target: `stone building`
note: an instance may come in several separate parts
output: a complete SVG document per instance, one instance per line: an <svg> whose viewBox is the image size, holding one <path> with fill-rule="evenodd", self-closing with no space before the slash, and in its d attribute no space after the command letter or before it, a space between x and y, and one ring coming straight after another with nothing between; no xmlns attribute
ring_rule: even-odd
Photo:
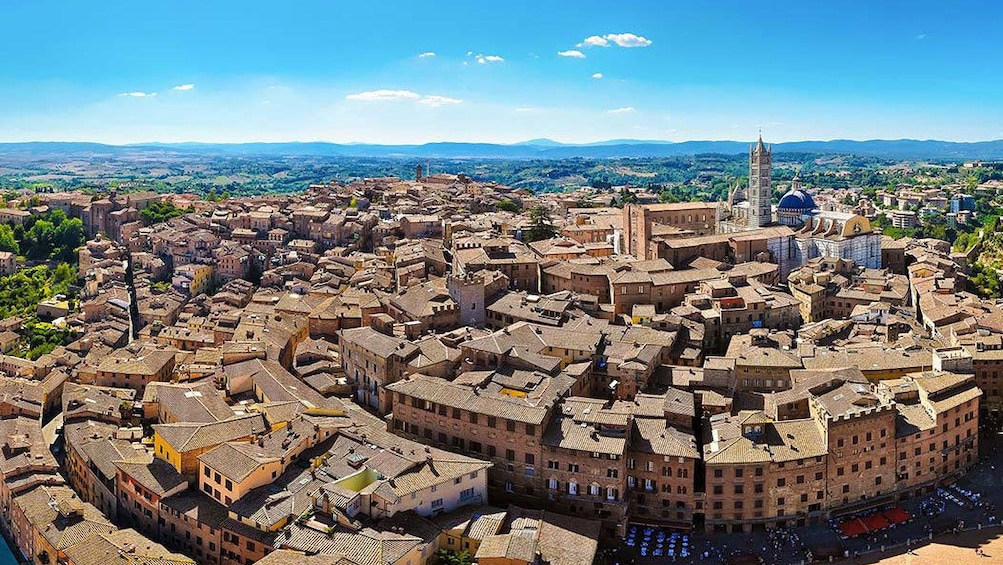
<svg viewBox="0 0 1003 565"><path fill-rule="evenodd" d="M345 375L355 387L357 401L384 414L391 411L392 399L386 392L386 387L402 378L406 371L406 364L419 353L418 347L404 339L386 335L370 327L339 330L340 342L340 354Z"/></svg>
<svg viewBox="0 0 1003 565"><path fill-rule="evenodd" d="M680 237L704 236L714 234L717 210L717 205L713 203L697 202L640 205L629 204L624 207L623 232L626 245L625 252L641 260L656 258L657 252L650 243L656 233L666 234L665 226Z"/></svg>

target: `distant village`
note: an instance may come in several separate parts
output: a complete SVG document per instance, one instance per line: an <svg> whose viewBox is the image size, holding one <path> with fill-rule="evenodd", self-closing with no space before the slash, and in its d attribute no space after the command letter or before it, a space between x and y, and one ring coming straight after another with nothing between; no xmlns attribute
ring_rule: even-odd
<svg viewBox="0 0 1003 565"><path fill-rule="evenodd" d="M980 428L998 429L1003 369L1003 306L979 298L968 285L973 252L952 251L948 241L888 237L873 223L884 214L894 227L911 228L926 214L944 214L955 225L977 221L974 198L961 187L883 189L875 203L852 191L804 187L799 176L781 188L772 181L772 149L761 140L749 147L749 178L722 202L658 203L658 195L634 189L630 203L613 208L609 193L591 189L540 195L455 174L416 175L316 184L303 193L206 201L189 194L57 192L37 195L37 206L0 208L0 223L16 224L53 209L82 220L89 239L80 250L77 300L54 296L37 304L37 315L74 331L78 338L32 361L9 354L23 331L21 318L0 319L0 395L2 527L23 560L36 564L415 565L435 563L445 550L484 565L577 565L594 562L604 546L638 522L680 531L739 532L805 525L919 496L963 475L977 462ZM169 202L186 213L162 223L143 225L141 211L155 202ZM2 253L0 271L8 275L23 266L13 253Z"/></svg>

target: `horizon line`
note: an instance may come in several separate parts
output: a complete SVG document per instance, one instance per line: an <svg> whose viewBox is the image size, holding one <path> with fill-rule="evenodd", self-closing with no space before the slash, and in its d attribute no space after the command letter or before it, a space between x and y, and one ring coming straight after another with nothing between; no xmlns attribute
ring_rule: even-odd
<svg viewBox="0 0 1003 565"><path fill-rule="evenodd" d="M322 144L346 146L407 146L416 147L435 144L491 145L502 146L536 146L547 147L545 141L568 147L585 147L603 144L628 145L662 144L673 145L688 143L745 143L754 144L755 140L748 141L735 139L690 139L679 141L656 139L606 139L587 142L564 142L549 138L535 138L527 140L512 142L484 141L460 141L446 140L415 142L386 142L311 140L295 140L273 141L260 140L252 141L200 141L196 140L176 141L151 141L117 143L98 141L74 140L40 140L0 141L0 145L55 144L91 144L115 147L134 147L156 145L243 145L266 144ZM862 143L877 142L934 142L956 144L974 144L1003 142L1003 138L961 141L931 138L924 139L903 137L904 138L878 138L860 139L846 138L764 141L769 145L804 143L821 143L844 142Z"/></svg>

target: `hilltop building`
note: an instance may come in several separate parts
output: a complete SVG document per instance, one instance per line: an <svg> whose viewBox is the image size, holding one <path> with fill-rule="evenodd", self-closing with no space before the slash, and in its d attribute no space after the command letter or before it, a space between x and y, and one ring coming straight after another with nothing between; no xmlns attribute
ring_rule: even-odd
<svg viewBox="0 0 1003 565"><path fill-rule="evenodd" d="M800 174L796 174L788 191L781 197L774 213L772 206L772 148L764 145L761 137L749 150L749 185L747 189L737 185L729 194L728 202L719 203L717 226L718 233L730 233L750 231L777 224L788 226L797 231L777 248L771 250L774 255L773 261L779 264L793 263L795 268L816 257L828 259L849 259L866 268L881 268L881 236L871 226L868 219L855 213L819 210L813 198L802 185Z"/></svg>

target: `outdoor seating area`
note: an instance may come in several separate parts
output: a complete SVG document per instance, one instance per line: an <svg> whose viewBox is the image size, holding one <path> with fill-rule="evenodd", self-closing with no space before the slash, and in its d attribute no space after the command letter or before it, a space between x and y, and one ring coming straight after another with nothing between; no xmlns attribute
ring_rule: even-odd
<svg viewBox="0 0 1003 565"><path fill-rule="evenodd" d="M922 501L920 504L920 510L923 515L929 517L936 517L943 513L946 509L946 500L936 496L930 496Z"/></svg>
<svg viewBox="0 0 1003 565"><path fill-rule="evenodd" d="M849 538L881 531L899 524L905 523L911 520L912 516L906 511L898 506L887 510L876 512L863 516L845 519L835 524L835 528L842 538Z"/></svg>
<svg viewBox="0 0 1003 565"><path fill-rule="evenodd" d="M981 501L982 496L980 493L965 489L955 484L951 484L948 488L952 494L966 502L969 502L976 505Z"/></svg>
<svg viewBox="0 0 1003 565"><path fill-rule="evenodd" d="M653 557L688 558L693 550L689 535L676 532L668 532L664 529L631 525L624 540L627 546L631 548L637 548L642 557L653 556Z"/></svg>

